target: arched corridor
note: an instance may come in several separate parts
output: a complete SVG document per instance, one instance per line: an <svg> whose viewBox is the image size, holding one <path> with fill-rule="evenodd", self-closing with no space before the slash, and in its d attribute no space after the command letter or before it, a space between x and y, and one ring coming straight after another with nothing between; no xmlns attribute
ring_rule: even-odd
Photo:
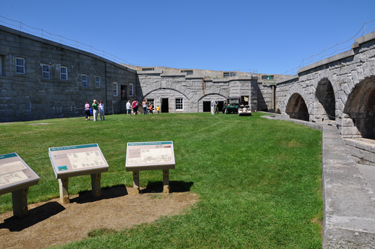
<svg viewBox="0 0 375 249"><path fill-rule="evenodd" d="M344 113L348 114L352 120L353 124L358 130L363 138L375 139L375 76L367 78L360 83L356 85L350 95L349 95L347 103L344 110Z"/></svg>
<svg viewBox="0 0 375 249"><path fill-rule="evenodd" d="M306 104L304 100L300 94L294 93L290 98L286 107L286 112L290 117L291 118L298 119L306 121L309 121L309 115L308 110Z"/></svg>
<svg viewBox="0 0 375 249"><path fill-rule="evenodd" d="M324 119L335 120L335 96L333 88L331 82L327 79L325 78L319 82L317 87L315 96L316 98L314 109L314 115L315 119L324 120Z"/></svg>

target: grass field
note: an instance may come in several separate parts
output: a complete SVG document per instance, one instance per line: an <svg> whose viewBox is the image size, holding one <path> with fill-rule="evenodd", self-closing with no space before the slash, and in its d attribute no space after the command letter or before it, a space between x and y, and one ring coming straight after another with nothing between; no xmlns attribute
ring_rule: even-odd
<svg viewBox="0 0 375 249"><path fill-rule="evenodd" d="M48 155L48 148L71 145L98 143L110 166L108 172L102 174L101 187L121 185L132 186L132 174L125 169L126 142L160 141L174 141L176 168L170 171L171 191L174 186L199 194L201 199L188 211L180 215L162 218L151 224L144 224L119 232L102 230L92 232L87 239L65 245L66 248L183 248L187 247L200 248L217 248L221 247L246 248L321 248L322 197L321 192L321 131L313 130L290 122L269 120L259 117L263 114L257 113L250 117L239 117L235 115L212 115L208 113L182 114L139 115L135 116L117 115L106 116L106 122L85 121L84 117L78 118L44 120L6 124L0 124L0 154L17 152L40 177L39 184L31 187L28 196L29 203L47 200L59 196L58 183L54 175ZM69 178L69 193L74 194L91 189L91 181L89 176ZM160 170L141 172L140 186L163 184ZM0 195L0 212L11 211L11 194ZM45 125L31 125L38 123L49 123Z"/></svg>

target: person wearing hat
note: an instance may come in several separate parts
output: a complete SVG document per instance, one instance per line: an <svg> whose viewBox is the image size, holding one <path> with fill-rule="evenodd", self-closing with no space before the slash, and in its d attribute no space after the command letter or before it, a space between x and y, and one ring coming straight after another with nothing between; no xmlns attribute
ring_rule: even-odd
<svg viewBox="0 0 375 249"><path fill-rule="evenodd" d="M93 107L93 111L94 121L97 121L98 113L98 103L94 98L92 106Z"/></svg>

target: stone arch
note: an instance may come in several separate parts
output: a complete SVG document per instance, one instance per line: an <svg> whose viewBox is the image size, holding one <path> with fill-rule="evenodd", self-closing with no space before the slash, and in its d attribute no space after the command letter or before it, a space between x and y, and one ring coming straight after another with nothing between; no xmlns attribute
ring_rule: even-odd
<svg viewBox="0 0 375 249"><path fill-rule="evenodd" d="M191 99L187 96L187 95L180 91L172 88L156 88L158 89L154 89L150 91L142 97L145 98L150 94L156 91L165 90L171 90L177 92L181 94L189 100Z"/></svg>
<svg viewBox="0 0 375 249"><path fill-rule="evenodd" d="M202 100L204 98L211 95L218 95L224 98L225 100L226 98L227 97L219 93L209 93L207 94L206 94L202 96L198 99L198 102Z"/></svg>
<svg viewBox="0 0 375 249"><path fill-rule="evenodd" d="M219 103L218 107L220 111L222 107L225 99L227 97L219 93L209 93L202 96L197 100L198 108L198 112L204 112L205 107L205 104L208 104L203 102L207 101L210 101L215 100L219 102ZM222 102L221 104L220 106L220 102ZM207 106L206 107L207 109Z"/></svg>
<svg viewBox="0 0 375 249"><path fill-rule="evenodd" d="M331 83L327 78L322 78L318 83L316 89L315 96L314 111L314 115L315 119L324 120L324 119L335 120L335 112L336 108L335 103L335 96L333 87Z"/></svg>
<svg viewBox="0 0 375 249"><path fill-rule="evenodd" d="M291 118L298 119L302 120L309 121L309 114L307 106L303 98L300 94L296 93L294 93L289 99L286 108L286 112L290 117Z"/></svg>
<svg viewBox="0 0 375 249"><path fill-rule="evenodd" d="M343 124L343 135L347 137L356 137L357 134L365 138L375 139L375 76L373 76L363 80L363 81L355 86L352 91L349 95L344 110ZM357 130L352 128L357 128Z"/></svg>

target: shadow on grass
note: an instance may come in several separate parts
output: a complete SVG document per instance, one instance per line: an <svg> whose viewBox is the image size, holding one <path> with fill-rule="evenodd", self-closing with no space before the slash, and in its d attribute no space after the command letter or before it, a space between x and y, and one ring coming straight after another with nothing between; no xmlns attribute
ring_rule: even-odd
<svg viewBox="0 0 375 249"><path fill-rule="evenodd" d="M175 181L170 181L169 184L170 189L170 193L177 192L188 192L194 183L193 182ZM144 193L162 193L163 191L163 182L161 181L149 181L145 189L143 189L139 192Z"/></svg>
<svg viewBox="0 0 375 249"><path fill-rule="evenodd" d="M70 203L71 203L75 202L80 204L83 203L87 203L92 202L103 199L110 199L128 195L128 193L125 185L121 184L122 185L118 185L110 187L101 188L101 197L93 197L92 195L92 191L85 191L79 192L79 196L74 198L70 199Z"/></svg>
<svg viewBox="0 0 375 249"><path fill-rule="evenodd" d="M0 229L5 228L9 229L11 232L16 231L21 231L36 224L45 220L65 210L65 208L57 202L49 202L47 203L42 205L38 207L32 209L28 211L28 215L22 218L13 216L7 219L5 219L4 223L0 224Z"/></svg>

